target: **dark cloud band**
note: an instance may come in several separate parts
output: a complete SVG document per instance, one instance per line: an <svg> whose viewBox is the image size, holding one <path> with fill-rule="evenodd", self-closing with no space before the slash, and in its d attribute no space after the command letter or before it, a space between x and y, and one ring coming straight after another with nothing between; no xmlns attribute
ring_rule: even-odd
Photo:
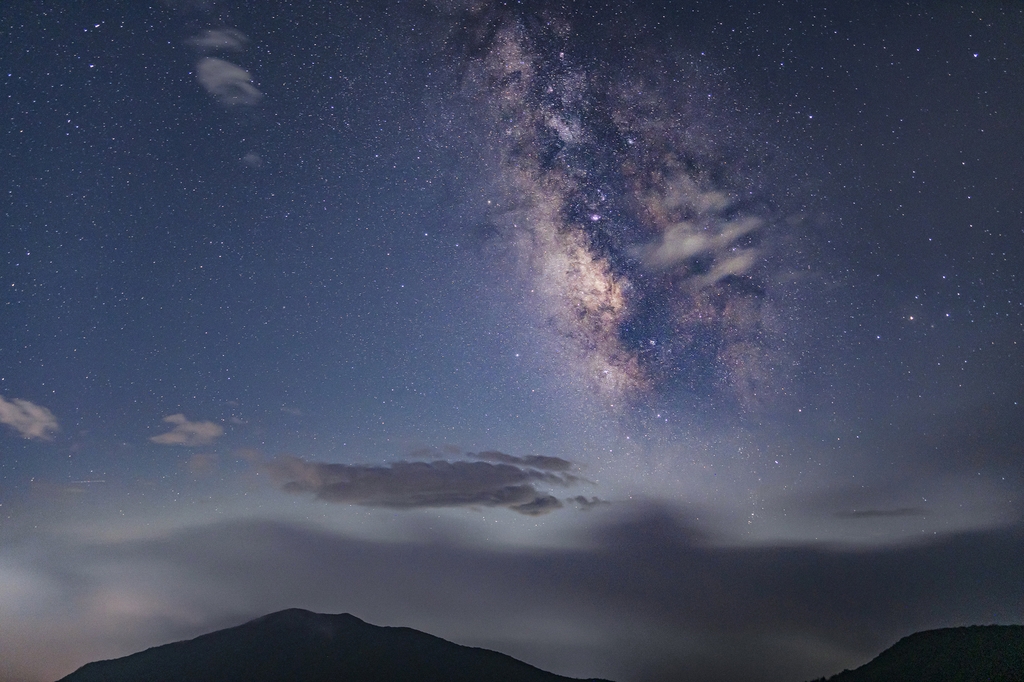
<svg viewBox="0 0 1024 682"><path fill-rule="evenodd" d="M554 457L537 456L517 457L493 451L478 454L481 461L402 461L384 465L359 465L313 462L294 457L279 458L265 465L284 491L299 493L310 493L319 499L330 502L402 509L479 506L507 508L522 514L541 515L564 506L560 499L537 487L567 487L580 482L580 478L566 471L572 466L570 462Z"/></svg>

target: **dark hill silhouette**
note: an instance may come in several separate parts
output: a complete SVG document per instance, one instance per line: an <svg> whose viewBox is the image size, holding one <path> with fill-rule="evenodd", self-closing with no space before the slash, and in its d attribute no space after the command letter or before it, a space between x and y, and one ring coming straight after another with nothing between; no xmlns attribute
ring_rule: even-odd
<svg viewBox="0 0 1024 682"><path fill-rule="evenodd" d="M373 626L349 614L325 615L298 609L289 609L189 640L164 645L118 659L89 663L59 682L325 682L563 682L573 679L552 674L497 652L459 645L409 628Z"/></svg>
<svg viewBox="0 0 1024 682"><path fill-rule="evenodd" d="M940 629L920 632L907 636L866 664L852 671L845 671L829 678L827 682L1024 682L1024 626L976 626ZM825 677L815 682L826 682Z"/></svg>

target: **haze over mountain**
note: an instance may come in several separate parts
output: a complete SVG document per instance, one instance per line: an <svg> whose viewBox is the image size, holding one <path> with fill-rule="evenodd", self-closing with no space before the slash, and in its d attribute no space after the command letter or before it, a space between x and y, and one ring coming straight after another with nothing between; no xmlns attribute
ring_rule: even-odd
<svg viewBox="0 0 1024 682"><path fill-rule="evenodd" d="M59 682L183 682L280 682L325 682L341 680L352 682L568 682L573 679L544 671L501 653L459 645L410 628L373 626L349 614L325 615L299 609L288 609L233 627L188 640L160 646L114 660L89 663Z"/></svg>

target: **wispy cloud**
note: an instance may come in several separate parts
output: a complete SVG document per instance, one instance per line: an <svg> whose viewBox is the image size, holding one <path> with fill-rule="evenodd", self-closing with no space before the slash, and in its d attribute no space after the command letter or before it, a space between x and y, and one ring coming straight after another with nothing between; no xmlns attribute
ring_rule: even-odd
<svg viewBox="0 0 1024 682"><path fill-rule="evenodd" d="M249 73L240 67L225 60L214 57L204 57L198 61L196 67L198 80L205 90L223 104L228 106L245 105L254 105L260 101L262 94L252 83L252 79Z"/></svg>
<svg viewBox="0 0 1024 682"><path fill-rule="evenodd" d="M612 504L605 500L595 497L588 498L582 495L578 495L568 499L566 501L576 505L579 508L583 510L588 510L600 506Z"/></svg>
<svg viewBox="0 0 1024 682"><path fill-rule="evenodd" d="M419 447L409 452L407 457L422 458L446 459L452 456L461 456L468 459L489 461L551 471L569 471L574 467L573 462L557 457L541 455L528 455L520 457L493 450L477 452L466 451L455 445L447 444L441 447L427 446Z"/></svg>
<svg viewBox="0 0 1024 682"><path fill-rule="evenodd" d="M197 80L204 90L222 105L228 107L256 107L263 97L263 93L254 85L252 76L246 69L219 56L229 53L240 53L246 49L250 39L236 28L225 27L217 29L207 29L185 40L185 44L194 50L198 58L195 67ZM241 165L254 169L261 168L264 164L263 158L254 150L249 150L239 158Z"/></svg>
<svg viewBox="0 0 1024 682"><path fill-rule="evenodd" d="M19 432L24 439L32 439L52 440L53 434L59 430L59 425L54 415L46 408L35 404L27 400L15 398L9 401L0 396L0 423L7 424Z"/></svg>
<svg viewBox="0 0 1024 682"><path fill-rule="evenodd" d="M210 12L214 10L217 4L215 0L161 0L162 4L181 13L202 12Z"/></svg>
<svg viewBox="0 0 1024 682"><path fill-rule="evenodd" d="M209 51L219 50L236 51L242 51L248 42L247 36L239 30L231 28L207 30L185 41L189 45L200 50Z"/></svg>
<svg viewBox="0 0 1024 682"><path fill-rule="evenodd" d="M478 453L467 453L468 457L483 460L553 471L569 471L573 466L571 462L557 457L540 455L529 455L522 457L518 457L497 451L485 451Z"/></svg>
<svg viewBox="0 0 1024 682"><path fill-rule="evenodd" d="M171 431L149 438L154 443L169 445L177 445L191 447L209 444L224 433L223 427L213 422L208 421L198 422L191 422L181 413L165 417L162 421L175 425Z"/></svg>
<svg viewBox="0 0 1024 682"><path fill-rule="evenodd" d="M927 516L927 512L923 509L916 507L902 507L891 509L867 509L843 511L837 512L833 515L837 518L852 519L875 518L916 517L922 517Z"/></svg>
<svg viewBox="0 0 1024 682"><path fill-rule="evenodd" d="M218 465L217 455L205 453L196 453L191 456L185 466L189 472L194 477L199 477L208 476L216 470Z"/></svg>
<svg viewBox="0 0 1024 682"><path fill-rule="evenodd" d="M565 487L581 482L580 478L567 472L572 463L559 458L538 456L516 457L493 451L468 456L488 461L402 461L384 465L357 465L311 462L295 457L283 457L265 465L284 490L297 493L311 493L319 499L332 502L401 509L475 506L502 507L527 515L541 515L563 506L563 502L549 493L539 490L537 486Z"/></svg>
<svg viewBox="0 0 1024 682"><path fill-rule="evenodd" d="M261 156L253 151L243 156L241 160L243 164L251 168L261 168L263 165L263 160Z"/></svg>

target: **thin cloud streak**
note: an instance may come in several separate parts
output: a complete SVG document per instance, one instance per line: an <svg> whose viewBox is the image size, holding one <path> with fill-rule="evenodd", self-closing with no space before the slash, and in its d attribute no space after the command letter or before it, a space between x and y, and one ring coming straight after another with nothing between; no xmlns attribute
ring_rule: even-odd
<svg viewBox="0 0 1024 682"><path fill-rule="evenodd" d="M924 509L914 507L903 507L894 509L872 509L841 511L834 514L836 518L852 519L869 518L923 517L928 515Z"/></svg>
<svg viewBox="0 0 1024 682"><path fill-rule="evenodd" d="M497 451L483 451L479 453L467 453L468 457L483 460L552 471L567 471L574 467L572 463L561 458L541 455L530 455L522 457L518 457Z"/></svg>
<svg viewBox="0 0 1024 682"><path fill-rule="evenodd" d="M229 28L215 30L207 30L192 38L184 41L189 45L199 50L214 50L243 51L249 41L246 35L237 29Z"/></svg>

